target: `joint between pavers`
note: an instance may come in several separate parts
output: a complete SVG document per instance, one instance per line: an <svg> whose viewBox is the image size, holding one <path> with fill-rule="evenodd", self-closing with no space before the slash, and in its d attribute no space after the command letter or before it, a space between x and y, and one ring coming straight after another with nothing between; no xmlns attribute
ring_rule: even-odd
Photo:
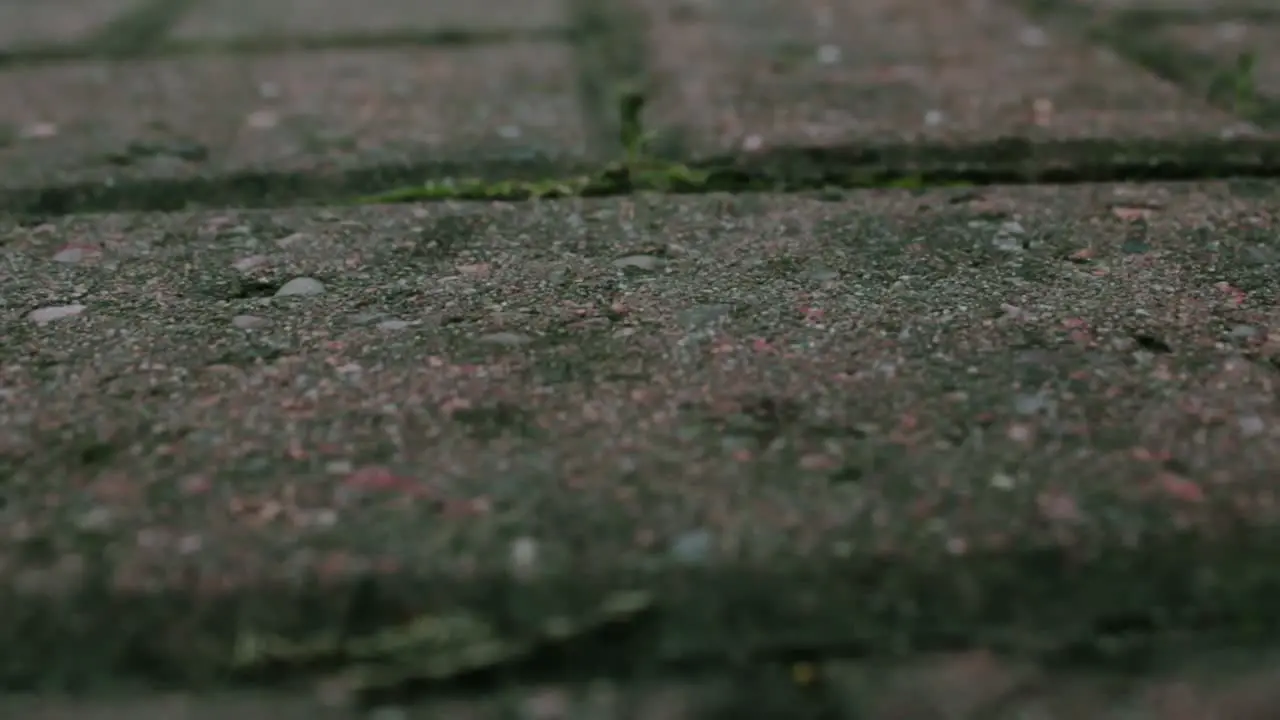
<svg viewBox="0 0 1280 720"><path fill-rule="evenodd" d="M1251 83L1245 97L1234 90L1223 92L1224 81L1234 89L1242 69L1160 38L1153 28L1190 20L1201 21L1219 16L1189 11L1144 8L1120 10L1112 13L1101 13L1082 4L1077 0L1010 0L1014 6L1033 19L1052 23L1093 43L1103 45L1131 63L1175 85L1188 95L1264 129L1280 129L1280 100L1258 93ZM1249 6L1221 9L1222 18L1255 18L1264 22L1280 22L1280 10Z"/></svg>
<svg viewBox="0 0 1280 720"><path fill-rule="evenodd" d="M585 126L590 134L588 145L598 157L619 157L628 150L623 139L626 120L619 111L621 95L643 91L643 80L646 72L640 20L621 0L571 0L569 6L575 29L575 46L579 93L583 108Z"/></svg>
<svg viewBox="0 0 1280 720"><path fill-rule="evenodd" d="M1130 7L1117 10L1117 16L1129 18L1146 27L1161 25L1189 23L1212 23L1236 21L1245 23L1280 24L1280 8L1270 4L1235 4L1227 3L1203 7Z"/></svg>
<svg viewBox="0 0 1280 720"><path fill-rule="evenodd" d="M791 192L894 188L915 190L963 186L1174 181L1280 177L1280 141L1241 139L1031 141L1023 137L965 145L915 144L791 148L686 161L641 157L604 166L577 166L548 159L532 162L398 164L349 170L344 173L313 175L303 172L250 172L200 178L119 180L109 185L93 182L0 190L0 210L24 215L55 216L80 212L163 211L218 207L266 208L294 205L423 202L453 200L508 201L629 195L634 193L701 194L716 192Z"/></svg>
<svg viewBox="0 0 1280 720"><path fill-rule="evenodd" d="M132 46L123 43L115 44L107 53L116 58L162 58L204 54L254 55L281 52L417 48L462 48L514 44L526 42L575 43L578 37L575 28L545 28L505 30L477 30L454 28L418 31L372 32L343 35L281 35L257 36L224 40L167 40L163 38ZM27 66L91 60L104 54L101 40L91 40L80 44L57 44L27 47L0 53L0 67Z"/></svg>
<svg viewBox="0 0 1280 720"><path fill-rule="evenodd" d="M197 0L150 0L139 5L136 9L118 16L81 44L89 56L105 56L109 57L128 56L143 52L162 42L169 32L195 4Z"/></svg>

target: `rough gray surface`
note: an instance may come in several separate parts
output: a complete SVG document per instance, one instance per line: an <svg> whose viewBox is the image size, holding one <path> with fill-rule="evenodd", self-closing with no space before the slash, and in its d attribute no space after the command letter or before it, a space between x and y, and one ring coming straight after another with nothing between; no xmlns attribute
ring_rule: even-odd
<svg viewBox="0 0 1280 720"><path fill-rule="evenodd" d="M143 5L143 0L59 0L47 2L40 0L7 0L0 4L0 51L11 52L45 44L72 43L85 40L123 13L134 10Z"/></svg>
<svg viewBox="0 0 1280 720"><path fill-rule="evenodd" d="M655 593L661 622L602 656L634 670L653 658L712 651L699 669L621 680L609 663L587 655L505 692L425 701L384 717L689 718L1268 718L1276 704L1274 655L1242 647L1220 656L1188 640L1201 608L1271 607L1266 560L1228 553L1212 537L1275 522L1277 322L1276 181L1209 178L1218 151L1274 157L1273 11L1200 2L1154 3L691 1L259 3L0 0L0 189L23 188L36 215L0 216L0 670L0 714L18 717L351 717L349 675L322 673L265 694L199 692L191 682L252 624L329 630L359 604L362 577L390 597L373 627L396 627L403 613L496 613L516 628L566 619L612 573ZM607 199L246 210L217 204L259 192L314 202L320 186L369 190L381 171L411 181L459 174L506 178L505 163L549 155L535 175L569 175L579 160L603 165L626 122L614 94L637 80L648 102L640 129L679 160L716 152L787 157L806 192L676 196L629 193ZM972 165L1032 166L1050 147L1059 179L1119 180L1087 186L928 188L910 173L936 151L946 179L972 179ZM1049 650L1111 643L1168 609L1173 639L1136 629L1158 662L1124 678L1099 656L1073 667ZM880 182L847 172L849 156L881 164L903 189L848 192L832 187ZM84 214L96 190L128 207L213 207L199 212ZM1099 141L1078 159L1062 157L1062 138ZM831 557L836 571L786 573L817 557ZM130 684L139 675L171 681L160 694ZM744 649L804 651L742 662ZM68 686L80 696L7 692ZM1247 625L1263 641L1273 612ZM1092 591L1081 566L1111 578ZM1195 184L1150 182L1179 173Z"/></svg>
<svg viewBox="0 0 1280 720"><path fill-rule="evenodd" d="M1049 31L997 0L972 0L942 4L896 0L850 3L772 1L691 3L680 0L632 0L649 22L648 48L655 70L651 123L670 129L695 152L711 153L802 145L825 146L895 140L973 141L1015 136L1035 139L1112 138L1254 133L1257 129L1182 93L1179 89L1137 69L1113 53Z"/></svg>
<svg viewBox="0 0 1280 720"><path fill-rule="evenodd" d="M563 202L508 206L375 207L361 210L74 218L5 231L6 531L76 552L75 526L109 540L121 576L164 570L160 559L177 551L235 572L324 562L321 546L424 568L501 567L515 538L530 537L565 566L642 562L687 548L691 534L709 533L693 552L699 562L924 545L961 551L1038 537L1068 542L1212 520L1226 508L1269 518L1280 414L1274 400L1277 256L1270 234L1276 188L1215 184L867 193L836 199L758 196ZM76 314L36 323L32 310L79 305ZM300 278L317 281L300 297L271 297ZM161 493L169 521L154 515Z"/></svg>
<svg viewBox="0 0 1280 720"><path fill-rule="evenodd" d="M1176 24L1170 26L1163 31L1171 41L1220 61L1227 66L1236 65L1245 57L1251 68L1245 76L1238 79L1239 92L1260 92L1268 96L1280 95L1280 27L1223 18L1217 22Z"/></svg>
<svg viewBox="0 0 1280 720"><path fill-rule="evenodd" d="M121 64L72 63L23 68L0 74L0 94L13 100L0 107L0 124L18 129L18 135L0 153L5 172L0 185L26 186L78 180L104 182L137 177L179 178L261 168L326 172L381 163L450 160L522 159L539 154L580 158L586 150L569 54L556 44L532 43L501 46L407 50L322 51L261 56L202 56L138 60Z"/></svg>
<svg viewBox="0 0 1280 720"><path fill-rule="evenodd" d="M174 28L171 37L181 40L233 40L258 36L303 38L374 33L406 33L410 32L524 30L563 27L569 20L563 0L502 0L479 3L466 0L373 0L357 3L341 0L277 0L267 3L244 0L210 0L199 5Z"/></svg>

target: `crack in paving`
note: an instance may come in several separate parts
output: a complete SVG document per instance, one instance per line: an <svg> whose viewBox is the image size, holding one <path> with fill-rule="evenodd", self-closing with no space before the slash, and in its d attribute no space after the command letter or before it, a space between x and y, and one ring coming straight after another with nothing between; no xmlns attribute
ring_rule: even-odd
<svg viewBox="0 0 1280 720"><path fill-rule="evenodd" d="M146 50L162 42L165 35L195 3L195 0L150 0L141 4L134 10L120 15L83 43L90 56L101 57L126 57Z"/></svg>
<svg viewBox="0 0 1280 720"><path fill-rule="evenodd" d="M89 212L172 211L202 208L261 208L365 202L419 202L437 200L523 200L576 195L600 197L655 190L680 194L735 192L796 192L877 188L925 189L931 187L1181 181L1280 177L1280 141L1222 139L1125 141L1092 140L1045 142L1013 138L967 145L908 143L876 146L791 148L683 163L660 162L649 176L628 172L624 166L597 167L564 165L551 159L481 163L400 163L319 175L306 172L250 172L191 179L141 179L0 190L0 212L47 217ZM564 189L566 180L584 179L578 189Z"/></svg>
<svg viewBox="0 0 1280 720"><path fill-rule="evenodd" d="M228 53L242 55L268 54L283 51L300 51L469 47L534 42L578 43L579 31L573 28L554 28L498 30L481 30L466 28L441 28L432 30L376 31L341 34L307 35L269 35L230 39L198 40L169 40L161 38L138 44L114 40L115 34L104 34L105 39L81 44L35 46L0 53L0 68L94 59L106 55L118 60L176 57L199 54Z"/></svg>

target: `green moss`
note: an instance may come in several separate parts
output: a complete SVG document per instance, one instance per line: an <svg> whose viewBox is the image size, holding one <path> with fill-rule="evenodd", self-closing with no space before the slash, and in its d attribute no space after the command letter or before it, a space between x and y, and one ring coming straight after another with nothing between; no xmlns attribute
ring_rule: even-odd
<svg viewBox="0 0 1280 720"><path fill-rule="evenodd" d="M594 172L528 180L489 180L470 178L431 180L415 186L403 187L358 198L355 204L368 204L452 200L521 200L618 195L638 192L687 193L797 190L817 187L921 189L940 186L953 187L971 185L967 181L954 179L938 182L922 173L844 173L841 177L816 180L801 178L783 168L747 168L731 159L718 159L695 165L662 159L651 150L656 133L645 128L643 117L646 98L639 84L625 84L615 92L622 158Z"/></svg>
<svg viewBox="0 0 1280 720"><path fill-rule="evenodd" d="M1251 51L1240 52L1232 65L1219 71L1210 82L1208 90L1209 101L1232 109L1235 113L1247 117L1255 115L1259 110L1260 97L1256 83L1256 54Z"/></svg>

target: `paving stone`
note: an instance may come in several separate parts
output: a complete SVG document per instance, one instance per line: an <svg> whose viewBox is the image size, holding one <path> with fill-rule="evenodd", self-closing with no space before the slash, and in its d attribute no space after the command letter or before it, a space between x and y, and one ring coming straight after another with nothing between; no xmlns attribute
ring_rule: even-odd
<svg viewBox="0 0 1280 720"><path fill-rule="evenodd" d="M1273 98L1280 98L1280 22L1273 24L1252 23L1244 20L1223 20L1213 23L1174 24L1160 27L1159 33L1177 46L1187 48L1221 61L1223 75L1218 79L1219 91L1242 93L1260 92ZM1242 67L1238 64L1243 56L1247 56L1249 65ZM1242 95L1239 101L1248 102L1250 97Z"/></svg>
<svg viewBox="0 0 1280 720"><path fill-rule="evenodd" d="M329 51L241 57L199 56L141 59L105 65L89 62L15 68L0 73L0 95L12 100L0 106L0 124L14 128L13 138L0 151L4 185L144 177L173 178L246 169L328 170L374 164L443 160L527 159L537 154L574 158L585 154L581 116L568 49L557 44L519 43L497 47L403 50Z"/></svg>
<svg viewBox="0 0 1280 720"><path fill-rule="evenodd" d="M275 0L269 3L250 0L202 0L175 28L170 37L180 40L227 40L261 36L307 38L330 36L349 36L367 33L398 33L445 31L478 31L543 29L567 25L565 0L506 0L479 2L468 0L366 0L359 2L344 0Z"/></svg>
<svg viewBox="0 0 1280 720"><path fill-rule="evenodd" d="M624 684L603 680L587 684L551 684L513 688L491 696L419 701L362 712L336 704L322 693L193 695L177 693L152 698L126 697L104 701L47 697L10 697L0 701L0 711L34 720L120 720L161 715L178 720L212 720L233 714L245 720L316 718L320 720L458 718L468 720L498 720L514 716L550 720L584 717L594 720L698 720L743 715L749 709L778 712L767 717L815 717L824 708L830 717L876 720L1024 720L1075 720L1086 717L1102 720L1269 720L1280 697L1276 659L1264 653L1234 651L1212 655L1225 667L1209 667L1202 659L1175 663L1174 670L1126 676L1078 671L1049 671L982 651L941 654L890 663L843 661L793 665L748 679L721 673L687 679L637 680Z"/></svg>
<svg viewBox="0 0 1280 720"><path fill-rule="evenodd" d="M199 612L154 615L145 601L94 616L92 610L168 587L188 603L274 592L266 583L435 574L416 604L485 573L590 578L593 571L735 572L819 556L888 558L894 566L1035 548L1133 548L1170 529L1205 538L1280 515L1273 479L1280 462L1278 184L1238 180L1197 183L584 199L544 202L0 218L0 618L0 638L28 654L0 653L2 678L40 652L83 672L110 657L140 625L147 650L113 657L181 672L222 647ZM531 39L570 26L566 0L195 1L157 48L172 56L3 66L0 86L0 186L198 177L267 168L318 176L360 167L552 157L596 160L586 146L573 48ZM639 12L653 75L646 121L662 138L700 154L801 145L869 145L877 142L1232 137L1264 133L1058 28L1041 27L996 0L613 0ZM740 717L863 717L869 720L1270 719L1279 702L1275 659L1244 654L1163 655L1158 673L1081 673L976 649L899 660L754 663L671 679L538 684L363 713L344 708L341 682L263 693L105 693L92 697L0 695L0 716L43 718L494 718L670 720ZM1277 94L1274 8L1199 0L1078 0L1105 21L1130 9L1169 11L1152 33L1230 65L1253 51L1252 87ZM125 0L0 0L0 55L92 38L139 3ZM752 569L764 605L790 597L806 610L759 633L791 637L819 597ZM100 580L111 590L81 617L59 604ZM468 33L521 35L524 42L446 47ZM697 635L751 603L730 603L678 637ZM513 618L537 603L524 585L505 605ZM22 607L54 620L23 636ZM317 50L358 37L377 50ZM712 607L728 582L694 589ZM837 635L829 619L809 628L808 640ZM297 608L273 593L265 601L294 620ZM51 642L83 631L106 642ZM224 54L177 52L225 43ZM403 48L434 35L435 47Z"/></svg>
<svg viewBox="0 0 1280 720"><path fill-rule="evenodd" d="M779 196L565 202L491 207L445 206L67 218L39 228L5 228L6 264L4 461L17 488L48 477L100 488L121 544L120 573L140 572L171 545L137 545L131 538L157 521L133 491L139 483L210 482L239 500L178 494L191 519L182 530L203 543L191 561L243 569L321 540L435 566L506 561L511 534L533 538L554 557L583 551L585 563L668 556L682 537L701 535L698 563L741 554L752 557L917 543L958 551L1048 533L1060 542L1082 542L1093 533L1213 522L1215 507L1274 517L1271 471L1279 460L1280 408L1274 398L1277 260L1272 243L1276 186L1221 183L1201 186L1107 186L852 194L839 201ZM42 483L39 495L11 497L0 530L50 537L88 518L76 492ZM435 500L353 509L368 483ZM276 298L279 287L300 276L322 282L323 295ZM80 305L75 315L36 325L27 312ZM615 260L642 255L664 258L661 266L639 273ZM78 264L58 261L66 245L97 247ZM575 551L575 532L591 533L591 544ZM407 323L389 333L381 320Z"/></svg>
<svg viewBox="0 0 1280 720"><path fill-rule="evenodd" d="M1246 10L1270 8L1268 3L1249 0L1070 0L1081 5L1095 7L1100 9L1126 11L1132 10L1179 13L1192 12L1207 12L1229 14L1233 9Z"/></svg>
<svg viewBox="0 0 1280 720"><path fill-rule="evenodd" d="M82 41L95 33L115 18L142 5L142 0L9 0L0 4L0 52L11 52L33 47Z"/></svg>
<svg viewBox="0 0 1280 720"><path fill-rule="evenodd" d="M1016 136L1038 139L1158 137L1251 133L1246 125L1103 50L1035 25L1004 2L969 0L941 4L927 0L874 0L856 3L768 0L632 0L648 21L648 51L656 71L647 120L701 153L795 145L820 146L915 139L965 142Z"/></svg>

